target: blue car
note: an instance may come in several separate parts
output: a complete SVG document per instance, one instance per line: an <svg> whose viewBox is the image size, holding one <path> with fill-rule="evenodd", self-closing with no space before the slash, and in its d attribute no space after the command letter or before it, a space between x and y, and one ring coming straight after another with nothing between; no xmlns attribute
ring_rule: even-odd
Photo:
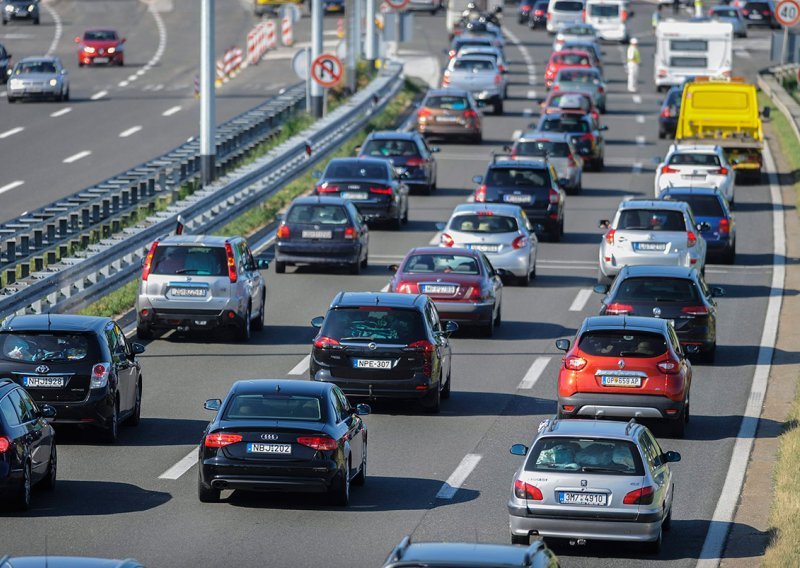
<svg viewBox="0 0 800 568"><path fill-rule="evenodd" d="M698 224L705 225L700 231L707 244L708 255L726 264L734 264L736 253L736 234L735 219L729 204L716 188L702 187L672 187L661 193L661 199L687 202L690 206Z"/></svg>

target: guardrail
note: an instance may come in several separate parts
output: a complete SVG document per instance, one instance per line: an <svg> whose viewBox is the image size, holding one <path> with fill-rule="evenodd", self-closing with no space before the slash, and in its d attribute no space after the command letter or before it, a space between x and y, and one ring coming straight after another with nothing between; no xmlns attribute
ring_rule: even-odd
<svg viewBox="0 0 800 568"><path fill-rule="evenodd" d="M121 233L122 228L137 218L143 207L152 213L158 199L171 194L174 199L178 190L183 184L198 181L200 176L199 140L195 139L180 146L169 152L107 180L25 214L0 225L0 239L2 246L0 253L0 273L6 286L41 271L77 250L87 248L92 241ZM303 109L305 105L305 84L301 83L220 125L216 135L217 173L223 173L251 148L276 134L288 117Z"/></svg>
<svg viewBox="0 0 800 568"><path fill-rule="evenodd" d="M796 64L772 67L763 72L758 75L757 83L760 89L767 94L786 117L798 140L800 140L800 104L787 92L783 86L783 78L788 73L794 73L796 77L800 66Z"/></svg>
<svg viewBox="0 0 800 568"><path fill-rule="evenodd" d="M139 270L151 242L172 233L180 215L187 232L206 233L223 226L247 209L261 201L318 161L366 125L373 114L381 109L392 99L402 86L402 64L390 64L366 87L337 109L302 133L283 143L255 162L169 206L166 210L156 213L134 227L123 229L121 234L105 238L73 257L64 258L45 272L37 272L13 289L6 288L0 296L0 318L11 314L62 312L105 294L129 279Z"/></svg>

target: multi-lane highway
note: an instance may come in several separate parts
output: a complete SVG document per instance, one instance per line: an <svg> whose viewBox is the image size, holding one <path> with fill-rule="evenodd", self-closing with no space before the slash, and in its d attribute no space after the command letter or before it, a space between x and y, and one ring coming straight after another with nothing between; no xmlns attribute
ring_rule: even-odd
<svg viewBox="0 0 800 568"><path fill-rule="evenodd" d="M482 174L490 155L536 118L551 37L514 24L514 17L506 17L511 87L504 117L485 117L483 146L441 145L438 190L432 197L411 197L410 222L400 233L373 230L370 243L370 268L360 276L300 270L281 275L268 270L268 326L247 345L212 336L166 337L150 343L142 359L145 383L141 426L122 431L118 445L108 446L76 432L60 432L59 486L54 494L36 494L30 513L2 518L3 551L17 555L43 552L137 558L151 566L378 566L396 543L408 533L415 539L509 543L506 503L518 459L507 452L513 442L529 442L539 421L555 412L556 378L561 357L552 342L572 335L585 316L597 313L600 297L586 293L596 281L600 218L609 218L623 197L651 195L654 158L665 154L667 142L657 140L658 96L651 84L653 44L649 18L653 4L638 3L633 26L640 40L643 64L639 94L627 93L620 46L606 44L604 58L609 87L606 170L584 175L583 194L567 198L565 235L561 243L541 243L536 278L529 288L507 287L504 293L504 322L492 340L459 333L453 340L453 394L436 416L404 403L376 403L366 420L371 438L367 486L354 489L349 509L333 508L317 496L236 494L219 504L200 504L196 498L196 446L210 414L202 409L203 400L224 395L234 380L252 377L307 377L311 317L322 314L338 290L381 290L389 280L387 265L397 262L410 247L427 244L437 236L435 226L472 193L472 176ZM665 448L680 451L684 460L674 465L676 488L672 528L657 559L678 567L696 564L723 486L741 417L750 392L771 281L773 236L769 186L739 186L737 194L738 256L734 266L709 265L706 279L728 291L719 303L718 351L715 366L695 365L691 419L685 440L661 439ZM4 179L57 175L79 185L106 175L105 154L119 171L121 151L142 161L193 129L191 92L142 91L143 84L189 83L194 71L181 49L193 50L193 25L175 22L164 60L134 87L117 87L127 70L88 69L74 73L72 112L59 117L76 123L55 128L49 113L64 105L4 106L0 115L0 130L19 124L27 128L7 151L8 140L0 140L4 157ZM656 560L631 547L591 543L585 547L556 549L564 566L650 566ZM127 20L142 29L141 56L128 55L133 66L151 56L158 36L152 16L133 3L117 3L132 11ZM444 17L417 16L417 40L439 55L445 46ZM75 35L81 7L103 3L63 2L65 35ZM54 158L89 146L97 153L73 171ZM181 104L183 125L166 128L162 111ZM745 72L762 53L752 48L736 46L750 57L737 59ZM222 27L232 34L247 26L244 12ZM137 123L144 128L128 141L119 142L118 133ZM18 199L30 199L22 209L40 204L45 194L28 196L23 189ZM249 96L229 101L231 113L248 106ZM107 100L89 101L92 92L108 89ZM750 46L762 40L762 32L751 31Z"/></svg>

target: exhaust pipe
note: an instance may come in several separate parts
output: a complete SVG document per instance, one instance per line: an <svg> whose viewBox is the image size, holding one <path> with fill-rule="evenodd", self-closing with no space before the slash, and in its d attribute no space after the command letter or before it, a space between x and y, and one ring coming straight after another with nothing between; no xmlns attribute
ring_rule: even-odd
<svg viewBox="0 0 800 568"><path fill-rule="evenodd" d="M178 332L180 332L185 333L190 331L190 327L188 326L179 326L176 328Z"/></svg>
<svg viewBox="0 0 800 568"><path fill-rule="evenodd" d="M227 488L228 484L228 482L223 480L214 480L211 485L214 489L223 490Z"/></svg>
<svg viewBox="0 0 800 568"><path fill-rule="evenodd" d="M571 539L569 542L570 546L585 546L587 542L586 539Z"/></svg>

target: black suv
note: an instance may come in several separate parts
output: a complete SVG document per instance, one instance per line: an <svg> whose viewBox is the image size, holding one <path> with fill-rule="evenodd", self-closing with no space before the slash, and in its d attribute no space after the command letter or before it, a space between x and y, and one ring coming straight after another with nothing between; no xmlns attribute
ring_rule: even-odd
<svg viewBox="0 0 800 568"><path fill-rule="evenodd" d="M500 159L496 156L488 168L485 176L474 176L473 181L480 186L475 190L474 201L480 203L504 203L520 206L539 233L546 230L549 240L559 242L564 231L564 211L566 194L558 183L558 178L553 168L546 159Z"/></svg>
<svg viewBox="0 0 800 568"><path fill-rule="evenodd" d="M138 424L141 410L142 384L141 367L135 356L144 352L143 345L128 342L118 325L110 318L69 315L40 314L9 317L0 326L0 379L7 378L24 387L35 401L52 405L58 412L57 423L86 425L100 428L106 441L113 442L117 440L119 423L127 418L132 426Z"/></svg>
<svg viewBox="0 0 800 568"><path fill-rule="evenodd" d="M313 343L310 364L310 379L333 382L351 397L419 398L424 408L432 412L439 412L441 398L448 398L451 390L451 350L448 336L459 327L453 322L441 323L433 302L425 295L413 295L396 293L340 292L332 302L326 316L314 318L311 323L320 330Z"/></svg>
<svg viewBox="0 0 800 568"><path fill-rule="evenodd" d="M57 457L54 430L46 418L53 418L56 413L55 409L47 404L37 407L26 391L10 380L0 378L0 502L7 503L17 510L27 510L30 504L32 486L38 483L46 489L53 489L56 483L57 467Z"/></svg>

